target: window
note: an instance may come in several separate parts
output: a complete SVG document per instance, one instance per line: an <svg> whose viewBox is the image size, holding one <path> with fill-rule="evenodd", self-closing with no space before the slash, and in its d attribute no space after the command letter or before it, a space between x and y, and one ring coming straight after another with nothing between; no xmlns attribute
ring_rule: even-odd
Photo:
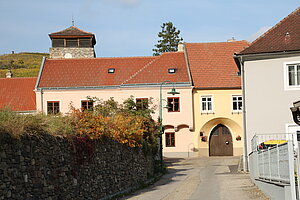
<svg viewBox="0 0 300 200"><path fill-rule="evenodd" d="M213 108L212 101L212 96L201 96L201 111L208 112L212 112Z"/></svg>
<svg viewBox="0 0 300 200"><path fill-rule="evenodd" d="M297 64L293 65L288 65L288 85L291 86L300 86L300 64Z"/></svg>
<svg viewBox="0 0 300 200"><path fill-rule="evenodd" d="M108 71L108 73L114 73L115 72L115 68L109 68Z"/></svg>
<svg viewBox="0 0 300 200"><path fill-rule="evenodd" d="M173 132L169 132L171 133L165 133L166 143L166 147L175 147L175 133Z"/></svg>
<svg viewBox="0 0 300 200"><path fill-rule="evenodd" d="M242 96L238 96L238 95L236 96L232 96L232 107L233 111L242 111Z"/></svg>
<svg viewBox="0 0 300 200"><path fill-rule="evenodd" d="M76 39L66 39L66 47L78 47L78 40Z"/></svg>
<svg viewBox="0 0 300 200"><path fill-rule="evenodd" d="M95 102L87 100L82 100L81 103L81 107L82 111L89 110L89 111L93 110L93 103Z"/></svg>
<svg viewBox="0 0 300 200"><path fill-rule="evenodd" d="M52 39L52 46L55 47L64 47L64 39Z"/></svg>
<svg viewBox="0 0 300 200"><path fill-rule="evenodd" d="M169 74L174 74L176 71L176 69L174 68L169 68L168 71Z"/></svg>
<svg viewBox="0 0 300 200"><path fill-rule="evenodd" d="M137 110L141 110L148 109L148 98L136 98L136 104Z"/></svg>
<svg viewBox="0 0 300 200"><path fill-rule="evenodd" d="M180 111L179 107L180 109L179 104L180 106L179 101L179 97L169 97L167 98L168 104L168 112L178 112Z"/></svg>
<svg viewBox="0 0 300 200"><path fill-rule="evenodd" d="M47 114L58 114L60 112L59 103L58 101L48 101L47 104Z"/></svg>
<svg viewBox="0 0 300 200"><path fill-rule="evenodd" d="M83 38L81 39L79 39L79 46L82 47L92 47L91 43L91 39L87 38L88 39Z"/></svg>

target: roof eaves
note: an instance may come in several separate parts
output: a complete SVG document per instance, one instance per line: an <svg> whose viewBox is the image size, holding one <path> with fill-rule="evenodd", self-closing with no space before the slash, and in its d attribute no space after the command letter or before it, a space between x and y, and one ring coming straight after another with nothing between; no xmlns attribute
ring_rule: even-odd
<svg viewBox="0 0 300 200"><path fill-rule="evenodd" d="M178 87L190 87L193 85L189 82L172 82L172 84L163 84L163 85L160 83L146 83L130 84L125 84L120 87L124 88L128 88L139 87L137 88L144 87L161 87L159 86L166 87L171 87L176 85Z"/></svg>
<svg viewBox="0 0 300 200"><path fill-rule="evenodd" d="M40 68L38 77L35 87L35 89L37 89L41 78L42 73L44 66L44 62L45 64L46 57L43 57L43 58Z"/></svg>
<svg viewBox="0 0 300 200"><path fill-rule="evenodd" d="M188 54L186 48L186 43L182 44L184 45L184 56L187 70L190 83L192 84L190 85L194 85L193 82L192 76L189 64Z"/></svg>
<svg viewBox="0 0 300 200"><path fill-rule="evenodd" d="M115 85L111 86L86 86L70 87L41 87L36 89L39 90L76 90L91 89L91 90L98 89L113 89L120 88L120 86L118 85Z"/></svg>
<svg viewBox="0 0 300 200"><path fill-rule="evenodd" d="M199 90L221 90L236 89L241 89L241 86L237 86L239 87L194 87L194 89Z"/></svg>

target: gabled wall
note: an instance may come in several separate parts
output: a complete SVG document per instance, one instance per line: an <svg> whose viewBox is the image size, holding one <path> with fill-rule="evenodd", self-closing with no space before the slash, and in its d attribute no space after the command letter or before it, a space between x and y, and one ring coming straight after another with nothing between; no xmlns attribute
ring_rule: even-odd
<svg viewBox="0 0 300 200"><path fill-rule="evenodd" d="M241 89L237 89L203 90L199 90L195 89L193 92L195 129L194 139L195 143L195 146L198 150L200 156L209 156L209 142L210 134L212 130L216 125L221 124L225 125L230 131L232 135L233 147L233 155L241 155L243 152L243 148L242 117L242 112L233 112L232 107L232 95L242 95ZM213 98L213 112L211 113L201 112L201 97L206 95L211 95ZM201 141L200 131L207 139L207 141ZM241 136L242 140L238 141L236 139L237 136Z"/></svg>
<svg viewBox="0 0 300 200"><path fill-rule="evenodd" d="M245 109L247 141L248 154L251 152L251 140L255 134L276 133L285 133L288 131L287 127L294 124L291 112L289 108L292 106L292 103L300 99L300 89L290 90L285 89L285 73L284 71L286 63L300 63L300 56L295 56L291 57L267 59L252 61L244 61L245 91Z"/></svg>

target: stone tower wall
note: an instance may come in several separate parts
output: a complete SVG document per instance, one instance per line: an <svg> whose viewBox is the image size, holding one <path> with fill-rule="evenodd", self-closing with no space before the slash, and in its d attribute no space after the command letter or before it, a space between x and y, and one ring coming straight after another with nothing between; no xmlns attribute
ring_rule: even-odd
<svg viewBox="0 0 300 200"><path fill-rule="evenodd" d="M65 54L69 53L70 54L72 55L72 58L94 58L95 56L94 48L80 48L76 47L74 48L70 48L57 47L53 48L50 48L50 58L65 58Z"/></svg>

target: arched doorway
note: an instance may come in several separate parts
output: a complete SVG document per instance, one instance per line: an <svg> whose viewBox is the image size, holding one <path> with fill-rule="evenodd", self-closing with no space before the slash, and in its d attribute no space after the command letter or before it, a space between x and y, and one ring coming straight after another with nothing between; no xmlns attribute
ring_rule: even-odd
<svg viewBox="0 0 300 200"><path fill-rule="evenodd" d="M230 131L227 127L222 124L218 124L211 132L210 134L209 147L209 156L233 156L233 147L232 136Z"/></svg>

